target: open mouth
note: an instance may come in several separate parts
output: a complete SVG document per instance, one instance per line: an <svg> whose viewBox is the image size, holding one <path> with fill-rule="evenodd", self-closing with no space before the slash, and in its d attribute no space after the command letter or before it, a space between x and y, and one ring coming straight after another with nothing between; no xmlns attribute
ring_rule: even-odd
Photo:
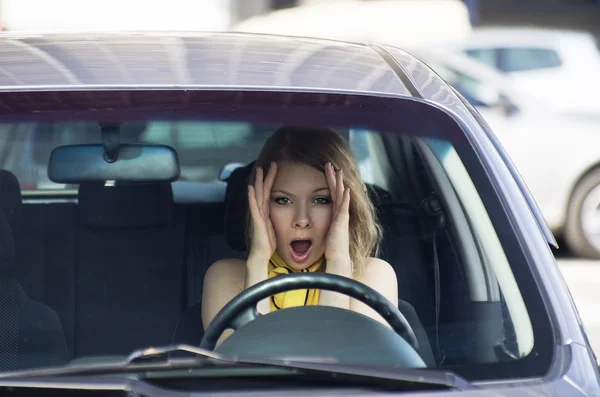
<svg viewBox="0 0 600 397"><path fill-rule="evenodd" d="M312 241L307 239L298 239L300 240L295 240L290 243L290 248L292 259L297 263L301 263L305 262L308 258L310 254L312 247Z"/></svg>

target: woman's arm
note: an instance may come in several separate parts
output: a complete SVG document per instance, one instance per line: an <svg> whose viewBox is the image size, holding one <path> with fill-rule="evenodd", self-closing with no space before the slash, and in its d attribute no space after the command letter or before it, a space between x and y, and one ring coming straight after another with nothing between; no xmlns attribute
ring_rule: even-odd
<svg viewBox="0 0 600 397"><path fill-rule="evenodd" d="M327 163L324 167L329 190L332 202L332 217L326 239L325 259L326 259L326 273L352 278L352 263L349 251L349 222L350 192L349 188L345 188L343 182L343 170L335 170L331 163ZM319 304L325 306L331 306L346 309L350 309L350 298L342 294L329 291L321 291L319 300Z"/></svg>
<svg viewBox="0 0 600 397"><path fill-rule="evenodd" d="M245 261L238 259L224 259L218 261L211 265L207 271L204 279L202 299L202 319L205 330L213 319L224 306L244 289L246 274L246 270Z"/></svg>
<svg viewBox="0 0 600 397"><path fill-rule="evenodd" d="M214 318L222 309L227 303L244 290L266 279L267 277L267 263L261 264L256 262L256 260L250 258L246 261L235 259L226 259L215 262L207 271L204 281L202 303L202 318L203 326L205 330ZM267 313L270 309L268 299L264 299L257 306L258 311L263 314ZM217 346L230 336L234 332L231 330L226 330L221 336L217 344Z"/></svg>
<svg viewBox="0 0 600 397"><path fill-rule="evenodd" d="M351 300L349 296L343 294L330 291L320 290L319 305L336 307L344 309L350 309L350 302ZM352 267L349 259L346 261L327 261L326 266L326 273L352 278Z"/></svg>
<svg viewBox="0 0 600 397"><path fill-rule="evenodd" d="M397 307L398 299L398 286L396 273L390 264L383 260L376 258L368 258L361 277L356 280L374 289L380 293ZM388 327L390 327L388 323L374 310L365 304L355 299L350 299L350 310L357 312L378 321Z"/></svg>
<svg viewBox="0 0 600 397"><path fill-rule="evenodd" d="M246 270L245 275L244 290L267 279L268 277L268 261L257 258L250 256L246 262ZM269 299L267 298L260 301L257 305L257 311L262 314L267 314L270 310L270 306Z"/></svg>
<svg viewBox="0 0 600 397"><path fill-rule="evenodd" d="M250 258L246 261L239 259L226 259L218 261L209 267L205 276L204 281L202 303L202 319L205 330L213 319L228 302L244 290L258 283L267 279L267 263L256 263L255 259ZM270 312L269 299L265 299L257 305L258 311L263 314Z"/></svg>
<svg viewBox="0 0 600 397"><path fill-rule="evenodd" d="M374 289L380 293L396 306L398 301L398 290L396 273L389 263L377 258L368 258L365 265L362 276L356 280ZM320 295L319 304L325 306L331 306L351 310L364 315L378 321L388 327L390 327L388 323L374 310L360 301L339 293L322 290ZM353 278L349 271L352 267L347 264L336 264L330 267L330 263L327 264L327 273Z"/></svg>

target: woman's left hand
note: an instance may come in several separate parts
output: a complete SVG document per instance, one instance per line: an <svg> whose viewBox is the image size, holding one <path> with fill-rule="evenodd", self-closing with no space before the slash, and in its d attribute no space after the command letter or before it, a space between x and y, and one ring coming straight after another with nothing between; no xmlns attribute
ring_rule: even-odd
<svg viewBox="0 0 600 397"><path fill-rule="evenodd" d="M325 173L333 206L332 217L326 241L325 257L327 261L328 270L330 270L330 266L341 267L345 269L337 269L336 273L351 273L351 262L349 250L349 222L350 192L349 188L345 188L343 182L343 170L335 170L330 162L325 165Z"/></svg>

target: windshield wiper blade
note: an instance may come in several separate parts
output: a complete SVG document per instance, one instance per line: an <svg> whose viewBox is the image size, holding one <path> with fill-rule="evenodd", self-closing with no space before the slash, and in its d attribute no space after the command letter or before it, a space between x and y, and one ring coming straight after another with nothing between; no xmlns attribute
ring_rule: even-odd
<svg viewBox="0 0 600 397"><path fill-rule="evenodd" d="M197 347L185 344L176 344L159 347L150 347L136 350L129 354L126 362L129 364L134 364L148 361L163 360L168 360L172 353L183 352L191 353L201 357L223 361L224 357L221 355L212 351Z"/></svg>
<svg viewBox="0 0 600 397"><path fill-rule="evenodd" d="M128 361L131 364L162 357L166 359L172 352L187 352L222 362L276 367L297 370L317 371L329 374L354 376L395 380L433 385L438 385L444 387L461 389L461 390L473 388L469 381L450 371L411 368L405 369L388 369L384 367L376 367L356 366L339 364L325 358L311 357L304 359L293 358L285 359L227 357L218 353L189 345L173 345L160 348L150 348L137 350L130 354Z"/></svg>
<svg viewBox="0 0 600 397"><path fill-rule="evenodd" d="M0 373L0 380L5 379L56 376L71 376L116 373L151 370L174 369L193 367L201 367L212 362L227 363L236 363L214 352L189 345L178 344L159 347L150 347L133 351L126 359L114 359L107 361L79 363L74 363L61 366L5 372ZM171 354L176 352L187 352L195 355L190 357L171 359Z"/></svg>
<svg viewBox="0 0 600 397"><path fill-rule="evenodd" d="M434 369L412 368L395 368L349 365L325 362L302 361L281 359L253 359L251 360L243 360L242 362L281 368L286 368L294 370L314 373L320 373L324 375L336 377L340 380L344 379L351 382L359 380L360 379L374 381L379 380L393 383L398 382L403 384L410 383L422 386L436 386L442 389L468 390L475 388L468 380L451 371Z"/></svg>
<svg viewBox="0 0 600 397"><path fill-rule="evenodd" d="M311 357L300 360L293 358L245 358L234 356L227 356L208 350L186 344L177 344L158 347L150 347L133 351L125 360L113 360L109 362L77 364L56 367L0 373L0 386L3 379L27 379L43 377L101 375L121 373L203 368L223 365L240 366L257 366L289 370L290 374L310 376L352 383L363 381L370 383L381 381L390 384L413 385L417 388L437 388L466 390L475 388L469 381L450 371L431 369L393 368L349 365L333 363L325 359ZM173 353L191 353L190 357L172 357Z"/></svg>

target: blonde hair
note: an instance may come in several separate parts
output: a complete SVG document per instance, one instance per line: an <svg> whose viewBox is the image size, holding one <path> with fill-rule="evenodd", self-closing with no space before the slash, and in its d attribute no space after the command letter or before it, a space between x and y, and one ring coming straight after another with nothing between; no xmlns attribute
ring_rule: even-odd
<svg viewBox="0 0 600 397"><path fill-rule="evenodd" d="M265 170L265 176L272 162L295 162L307 165L325 173L324 166L328 161L337 169L343 169L344 186L350 188L351 196L349 214L349 248L353 269L353 276L361 276L367 257L379 255L379 246L382 234L376 215L375 208L370 198L366 187L361 178L357 163L349 146L345 139L333 130L325 128L310 128L290 126L284 126L277 130L265 143L255 163L255 167L260 166ZM251 243L249 214L246 224L247 242ZM255 168L249 180L254 184L255 176Z"/></svg>

